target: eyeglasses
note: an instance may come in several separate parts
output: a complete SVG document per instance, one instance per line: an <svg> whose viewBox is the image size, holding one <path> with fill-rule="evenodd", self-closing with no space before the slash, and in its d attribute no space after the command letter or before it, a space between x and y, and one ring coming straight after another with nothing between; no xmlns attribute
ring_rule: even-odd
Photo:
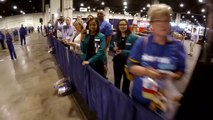
<svg viewBox="0 0 213 120"><path fill-rule="evenodd" d="M119 24L119 26L126 26L128 24Z"/></svg>
<svg viewBox="0 0 213 120"><path fill-rule="evenodd" d="M165 23L169 23L171 21L169 20L153 20L149 22L156 22Z"/></svg>

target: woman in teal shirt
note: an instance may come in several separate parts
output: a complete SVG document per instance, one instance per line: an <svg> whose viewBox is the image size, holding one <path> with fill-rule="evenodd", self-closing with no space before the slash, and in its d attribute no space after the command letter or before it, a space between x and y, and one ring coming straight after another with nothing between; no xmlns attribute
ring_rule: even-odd
<svg viewBox="0 0 213 120"><path fill-rule="evenodd" d="M105 36L101 33L99 31L99 24L97 20L95 19L91 19L88 21L87 28L89 28L89 34L83 35L82 36L82 40L80 46L81 50L83 54L82 54L81 58L83 61L82 65L88 65L88 64L97 72L101 75L106 78L105 74L104 73L104 60L106 56L105 53L104 48L105 50Z"/></svg>
<svg viewBox="0 0 213 120"><path fill-rule="evenodd" d="M127 79L126 74L124 70L124 67L126 63L128 57L130 53L130 51L133 45L138 38L136 35L132 34L130 30L129 29L128 21L125 19L121 19L118 23L117 27L117 31L114 37L111 42L110 47L110 51L114 52L113 62L114 74L114 83L117 88L120 88L120 86L122 75L123 77L123 84L122 91L127 95L129 95L129 87L130 81Z"/></svg>

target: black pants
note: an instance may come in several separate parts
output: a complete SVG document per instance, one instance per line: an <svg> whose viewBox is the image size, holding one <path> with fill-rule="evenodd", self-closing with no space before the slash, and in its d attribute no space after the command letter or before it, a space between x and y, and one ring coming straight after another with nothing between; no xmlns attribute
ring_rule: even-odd
<svg viewBox="0 0 213 120"><path fill-rule="evenodd" d="M104 62L100 61L102 60L97 60L94 65L90 65L95 71L105 78L106 78L104 66Z"/></svg>
<svg viewBox="0 0 213 120"><path fill-rule="evenodd" d="M0 40L0 41L2 48L3 49L7 49L5 47L4 40Z"/></svg>
<svg viewBox="0 0 213 120"><path fill-rule="evenodd" d="M114 57L113 61L114 77L114 83L117 88L120 89L121 79L123 75L123 83L122 90L128 97L129 95L129 89L130 81L127 79L126 74L124 70L124 66L126 63L126 59L118 57Z"/></svg>
<svg viewBox="0 0 213 120"><path fill-rule="evenodd" d="M23 41L25 46L26 44L26 37L24 36L20 36L21 45L23 45Z"/></svg>

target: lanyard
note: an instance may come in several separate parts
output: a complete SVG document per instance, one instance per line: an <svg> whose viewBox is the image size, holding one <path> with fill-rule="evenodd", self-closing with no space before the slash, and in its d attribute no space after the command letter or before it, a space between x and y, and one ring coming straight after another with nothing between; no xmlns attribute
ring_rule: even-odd
<svg viewBox="0 0 213 120"><path fill-rule="evenodd" d="M79 32L76 32L75 36L73 38L72 42L74 42L76 37L79 35Z"/></svg>

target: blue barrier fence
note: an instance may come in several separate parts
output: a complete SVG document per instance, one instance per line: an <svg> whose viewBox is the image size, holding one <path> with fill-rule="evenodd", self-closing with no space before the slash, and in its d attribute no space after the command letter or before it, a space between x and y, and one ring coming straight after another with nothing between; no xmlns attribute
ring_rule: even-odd
<svg viewBox="0 0 213 120"><path fill-rule="evenodd" d="M132 100L132 99L128 97L119 90L112 84L97 73L90 67L88 66L82 66L80 58L76 55L70 51L59 41L52 37L48 37L48 40L53 42L55 49L56 56L56 60L61 69L65 76L69 78L71 82L76 88L90 108L92 110L96 111L98 120L163 120L163 118L156 114L152 112L146 108Z"/></svg>

